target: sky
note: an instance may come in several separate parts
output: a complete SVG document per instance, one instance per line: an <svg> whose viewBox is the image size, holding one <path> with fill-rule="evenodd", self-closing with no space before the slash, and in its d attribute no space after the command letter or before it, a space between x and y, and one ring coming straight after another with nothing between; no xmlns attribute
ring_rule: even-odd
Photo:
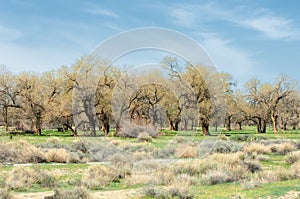
<svg viewBox="0 0 300 199"><path fill-rule="evenodd" d="M296 80L300 81L300 11L300 1L292 0L288 1L276 0L215 0L181 1L177 0L167 1L154 0L150 1L140 0L115 1L109 0L66 0L62 1L58 0L0 0L0 65L4 65L12 72L30 71L41 72L57 69L63 65L72 65L77 59L88 54L100 43L112 36L131 29L147 27L156 27L165 28L177 31L191 38L201 45L214 62L218 70L231 73L238 84L242 84L249 79L255 77L263 81L274 81L279 75L284 73ZM158 54L149 52L148 56L144 56L147 62L159 62ZM134 65L139 62L133 58L142 59L140 55L122 60Z"/></svg>

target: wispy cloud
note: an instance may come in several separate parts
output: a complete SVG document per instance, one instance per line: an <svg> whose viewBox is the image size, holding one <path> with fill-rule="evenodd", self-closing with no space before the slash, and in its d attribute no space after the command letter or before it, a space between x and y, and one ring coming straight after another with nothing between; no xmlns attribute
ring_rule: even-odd
<svg viewBox="0 0 300 199"><path fill-rule="evenodd" d="M202 25L208 24L212 21L223 21L238 25L240 27L250 29L261 33L269 39L288 40L296 40L300 38L300 28L295 21L285 17L277 15L264 8L253 8L254 12L249 12L249 8L246 6L237 6L230 9L224 7L220 4L210 2L205 4L178 4L172 7L171 8L171 12L169 12L173 23L179 25L186 27L192 28L196 28Z"/></svg>
<svg viewBox="0 0 300 199"><path fill-rule="evenodd" d="M185 27L189 27L194 25L195 24L195 20L197 17L197 15L189 9L188 8L188 7L183 8L181 7L177 7L172 10L171 11L170 13L173 18L173 22L177 24Z"/></svg>
<svg viewBox="0 0 300 199"><path fill-rule="evenodd" d="M114 18L118 18L119 16L119 15L111 10L107 9L100 8L96 8L88 7L90 8L86 8L84 11L90 14L96 15L100 15Z"/></svg>
<svg viewBox="0 0 300 199"><path fill-rule="evenodd" d="M282 17L272 16L263 15L252 19L245 20L240 22L241 24L253 29L262 33L269 38L274 39L285 39L290 40L299 39L300 33L300 29L294 25L294 23L290 20Z"/></svg>

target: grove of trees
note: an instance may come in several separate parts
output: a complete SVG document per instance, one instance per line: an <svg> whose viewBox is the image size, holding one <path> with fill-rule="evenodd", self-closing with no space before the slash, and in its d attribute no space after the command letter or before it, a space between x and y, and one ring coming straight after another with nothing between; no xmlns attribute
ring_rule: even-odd
<svg viewBox="0 0 300 199"><path fill-rule="evenodd" d="M59 128L65 130L70 130L75 137L79 130L88 130L95 136L97 129L103 131L103 135L108 135L111 129L115 129L114 135L118 135L122 130L122 121L127 120L141 126L149 124L156 128L168 128L175 131L182 130L189 130L199 126L204 135L209 135L210 126L223 126L230 132L233 128L242 129L242 125L255 125L258 133L266 133L268 125L272 128L275 134L281 130L296 129L300 126L300 94L297 83L284 75L280 75L274 83L264 83L257 79L251 79L242 87L237 87L231 75L227 73L218 72L209 67L186 65L181 67L176 57L165 57L161 63L162 71L156 70L135 74L130 70L96 61L91 58L84 57L74 63L71 67L63 66L59 69L40 74L29 72L17 74L11 73L4 65L0 69L0 108L1 112L0 125L4 127L6 131L28 131L41 135L43 129L52 128ZM74 91L81 93L79 98L74 97ZM80 80L77 74L81 75Z"/></svg>

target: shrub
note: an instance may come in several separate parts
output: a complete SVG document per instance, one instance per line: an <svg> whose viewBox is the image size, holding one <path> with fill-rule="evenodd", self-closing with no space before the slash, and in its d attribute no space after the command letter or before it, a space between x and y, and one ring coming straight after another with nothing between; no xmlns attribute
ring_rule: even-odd
<svg viewBox="0 0 300 199"><path fill-rule="evenodd" d="M103 165L93 165L89 167L87 171L84 175L83 177L83 181L84 185L91 189L101 189L106 186L110 183L113 182L117 182L119 179L119 173L115 170Z"/></svg>
<svg viewBox="0 0 300 199"><path fill-rule="evenodd" d="M290 169L291 169L291 172L294 178L300 178L300 161L298 161L292 165Z"/></svg>
<svg viewBox="0 0 300 199"><path fill-rule="evenodd" d="M129 123L123 122L120 133L118 134L122 137L135 138L137 138L139 134L143 132L147 132L149 136L154 137L158 136L158 130L153 126L149 124L150 125L141 126L133 123Z"/></svg>
<svg viewBox="0 0 300 199"><path fill-rule="evenodd" d="M165 169L161 169L159 170L155 173L153 178L155 179L154 182L159 185L168 185L172 183L174 181L175 177L174 173L172 171Z"/></svg>
<svg viewBox="0 0 300 199"><path fill-rule="evenodd" d="M261 170L261 165L256 161L245 161L243 162L247 170L253 173L258 172L256 171L261 171L262 169Z"/></svg>
<svg viewBox="0 0 300 199"><path fill-rule="evenodd" d="M1 143L0 146L0 159L2 163L36 163L45 162L45 158L44 155L41 150L34 146L23 140L18 140L20 141L5 143Z"/></svg>
<svg viewBox="0 0 300 199"><path fill-rule="evenodd" d="M137 142L152 142L152 137L146 132L143 132L139 133L139 134L137 138Z"/></svg>
<svg viewBox="0 0 300 199"><path fill-rule="evenodd" d="M173 184L169 187L169 193L172 198L174 198L176 197L180 199L190 199L194 198L194 194L191 192L190 187L189 185L184 182L177 182Z"/></svg>
<svg viewBox="0 0 300 199"><path fill-rule="evenodd" d="M163 159L166 158L172 158L174 155L176 150L175 146L170 146L160 149L156 150L153 155L154 157Z"/></svg>
<svg viewBox="0 0 300 199"><path fill-rule="evenodd" d="M297 149L294 143L289 142L285 142L281 144L278 144L272 145L271 150L272 148L272 152L275 152L277 154L284 155L288 153L296 150Z"/></svg>
<svg viewBox="0 0 300 199"><path fill-rule="evenodd" d="M142 190L143 195L147 197L157 198L162 199L167 199L171 197L164 191L163 190L156 187L152 185L147 185L149 186L144 187Z"/></svg>
<svg viewBox="0 0 300 199"><path fill-rule="evenodd" d="M198 152L196 148L196 147L189 145L184 145L183 144L179 145L176 149L176 153L175 151L176 157L181 158L196 158L198 156Z"/></svg>
<svg viewBox="0 0 300 199"><path fill-rule="evenodd" d="M227 182L231 182L232 181L230 177L227 173L222 170L218 169L214 169L216 170L210 170L205 174L202 175L201 179L201 183L204 185L213 185Z"/></svg>
<svg viewBox="0 0 300 199"><path fill-rule="evenodd" d="M109 143L100 143L96 144L91 144L89 152L90 156L90 161L97 161L101 162L102 161L108 161L110 157L119 152L120 152L120 149L119 149L115 146Z"/></svg>
<svg viewBox="0 0 300 199"><path fill-rule="evenodd" d="M293 152L289 152L289 153L285 155L285 161L289 164L293 164L299 161L300 161L300 151L295 151Z"/></svg>
<svg viewBox="0 0 300 199"><path fill-rule="evenodd" d="M135 163L132 171L135 172L139 173L143 172L147 172L154 171L161 168L163 168L169 163L161 160L153 159L144 159L146 160L142 160Z"/></svg>
<svg viewBox="0 0 300 199"><path fill-rule="evenodd" d="M120 174L119 178L124 178L131 175L131 170L133 166L133 164L131 160L130 156L120 153L116 153L118 154L114 154L110 159L110 160L112 163L113 168L117 170Z"/></svg>
<svg viewBox="0 0 300 199"><path fill-rule="evenodd" d="M271 150L269 146L266 146L262 144L258 143L252 143L252 144L244 146L244 149L243 150L249 154L253 153L260 154L267 154L271 153Z"/></svg>
<svg viewBox="0 0 300 199"><path fill-rule="evenodd" d="M129 177L124 179L124 185L125 183L128 187L137 186L152 184L154 183L154 180L157 180L152 176L154 175L149 175L148 173L144 174L146 173L136 173L138 174L133 174Z"/></svg>
<svg viewBox="0 0 300 199"><path fill-rule="evenodd" d="M261 182L265 183L274 182L282 181L287 180L293 179L294 177L291 171L284 168L279 167L279 168L271 170L267 170L263 171L257 173L256 178L258 180Z"/></svg>
<svg viewBox="0 0 300 199"><path fill-rule="evenodd" d="M3 199L14 199L14 198L10 191L7 187L2 187L4 188L0 188L0 198Z"/></svg>
<svg viewBox="0 0 300 199"><path fill-rule="evenodd" d="M50 149L46 154L47 163L48 162L54 162L61 163L65 163L69 162L70 158L70 154L63 148L59 148L61 149Z"/></svg>
<svg viewBox="0 0 300 199"><path fill-rule="evenodd" d="M54 195L47 198L56 199L87 199L91 198L90 194L89 193L86 189L82 187L79 187L73 190L57 190L56 188Z"/></svg>
<svg viewBox="0 0 300 199"><path fill-rule="evenodd" d="M242 145L240 143L231 141L218 140L212 141L214 140L206 140L204 141L200 141L198 145L198 150L199 156L201 156L202 157L211 153L231 153L240 151L242 149Z"/></svg>
<svg viewBox="0 0 300 199"><path fill-rule="evenodd" d="M189 142L190 141L186 138L181 136L176 136L173 141L178 144L184 144Z"/></svg>
<svg viewBox="0 0 300 199"><path fill-rule="evenodd" d="M60 139L57 137L51 137L47 139L47 142L51 143L56 144L60 143Z"/></svg>
<svg viewBox="0 0 300 199"><path fill-rule="evenodd" d="M35 184L39 185L42 187L54 187L55 183L55 179L52 175L51 177L47 172L41 170L25 167L14 167L10 173L8 174L7 181L7 185L12 189L20 190L24 190L31 187Z"/></svg>

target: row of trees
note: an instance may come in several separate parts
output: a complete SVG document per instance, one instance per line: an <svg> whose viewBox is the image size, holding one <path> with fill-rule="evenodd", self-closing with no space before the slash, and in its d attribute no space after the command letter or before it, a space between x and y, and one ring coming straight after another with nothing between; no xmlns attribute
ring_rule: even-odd
<svg viewBox="0 0 300 199"><path fill-rule="evenodd" d="M71 67L64 66L57 70L39 74L26 72L18 74L13 74L4 67L0 68L0 93L1 123L8 132L10 126L23 131L29 130L41 135L43 128L60 128L72 130L73 135L77 135L78 129L87 130L94 136L98 127L107 135L112 127L116 129L116 135L125 128L123 124L128 121L141 126L150 124L158 128L168 127L173 130L188 130L198 126L202 128L203 134L208 135L210 125L218 126L225 125L229 132L234 124L241 128L243 123L256 125L258 133L265 133L268 124L272 125L274 132L291 127L295 129L299 127L300 115L300 96L297 84L284 75L280 76L275 83L262 83L256 79L249 80L242 89L237 89L231 75L219 72L210 67L194 66L188 64L180 65L176 57L165 57L161 63L160 70L156 69L150 71L138 72L110 65L90 57L86 57L79 60Z"/></svg>

